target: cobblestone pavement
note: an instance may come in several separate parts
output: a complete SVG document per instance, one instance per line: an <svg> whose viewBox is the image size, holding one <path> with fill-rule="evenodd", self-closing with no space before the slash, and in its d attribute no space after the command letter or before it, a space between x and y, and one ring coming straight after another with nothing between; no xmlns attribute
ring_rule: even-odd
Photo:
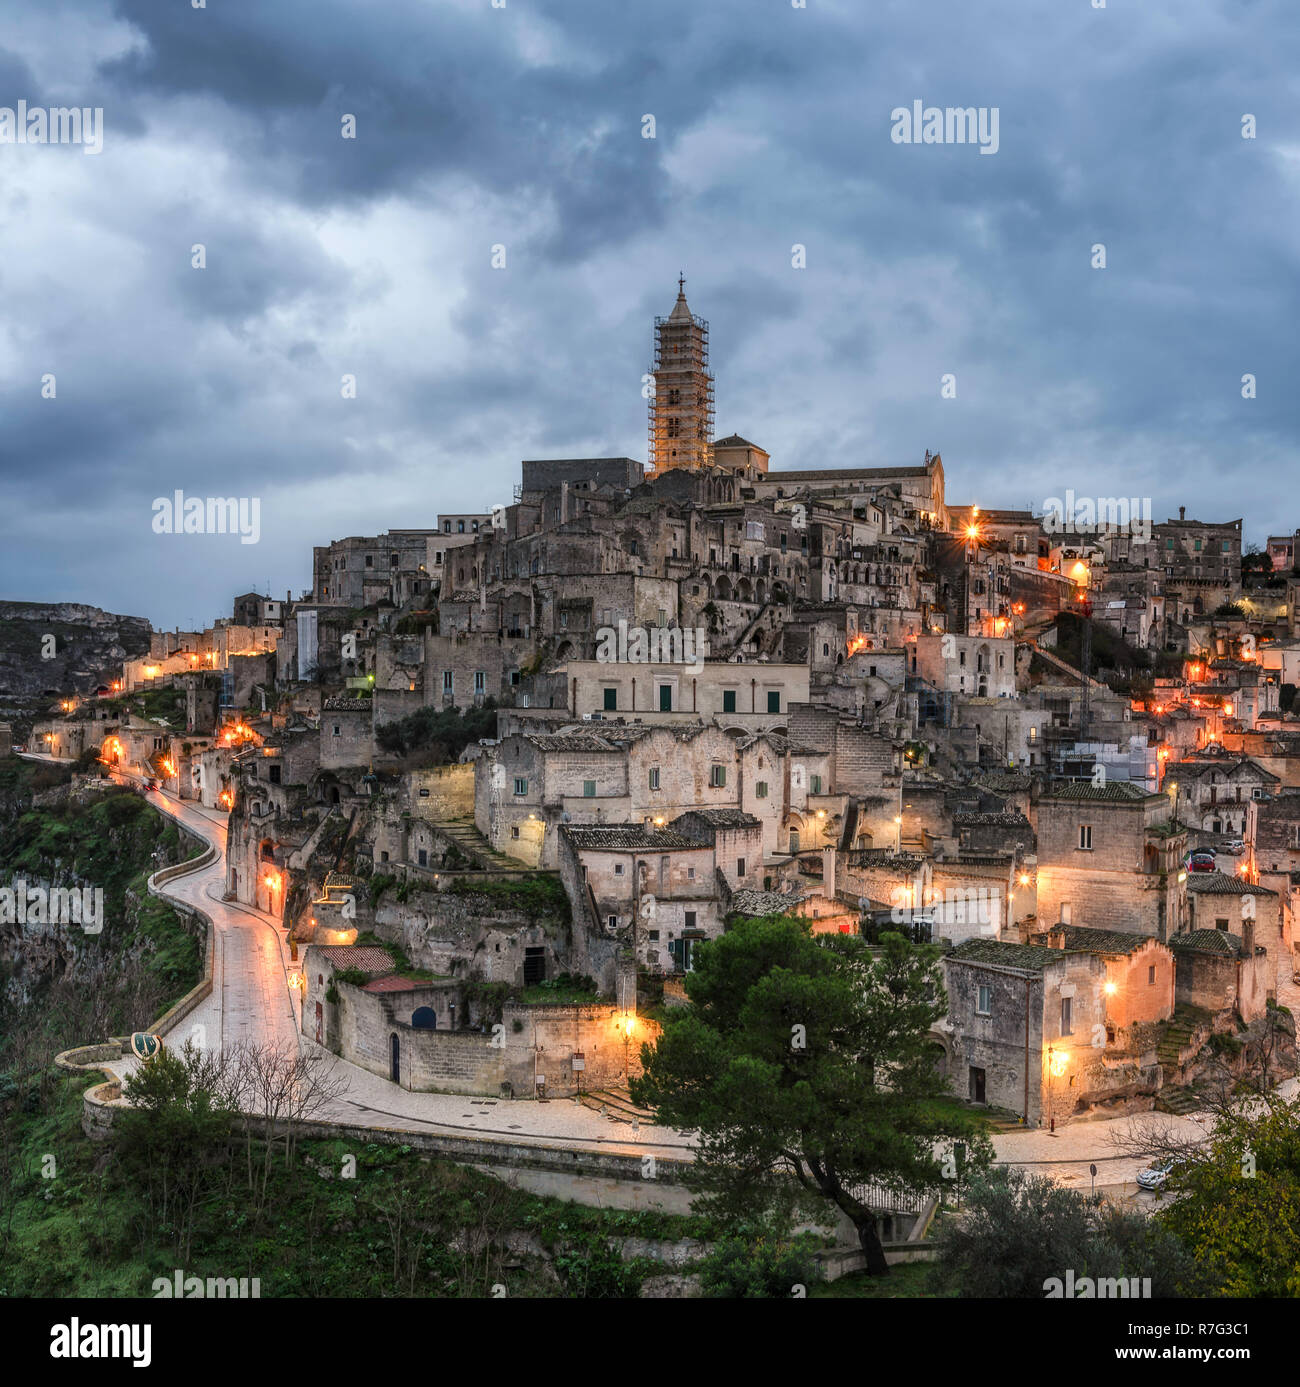
<svg viewBox="0 0 1300 1387"><path fill-rule="evenodd" d="M300 966L291 960L284 932L272 917L242 904L224 900L226 828L224 815L151 791L151 798L159 809L214 843L222 854L216 863L167 884L168 894L202 907L214 920L214 987L211 996L177 1026L173 1040L189 1038L224 1047L245 1040L316 1047L298 1031L298 994L290 989L289 977ZM628 1154L654 1154L666 1160L689 1153L690 1139L671 1128L642 1123L638 1130L568 1099L509 1100L407 1091L378 1076L329 1055L330 1072L347 1080L347 1092L320 1117L392 1131L449 1132L517 1142ZM1194 1137L1206 1131L1206 1120L1151 1112L1140 1116L1067 1124L1054 1133L1038 1129L997 1134L992 1140L997 1162L1044 1174L1075 1188L1092 1186L1090 1164L1097 1164L1096 1188L1143 1202L1151 1197L1138 1191L1133 1179L1148 1161L1122 1146L1141 1124ZM1279 998L1295 1010L1300 991L1289 979ZM129 1073L135 1062L128 1059L110 1065L119 1074ZM1295 1094L1297 1081L1283 1085L1283 1092Z"/></svg>

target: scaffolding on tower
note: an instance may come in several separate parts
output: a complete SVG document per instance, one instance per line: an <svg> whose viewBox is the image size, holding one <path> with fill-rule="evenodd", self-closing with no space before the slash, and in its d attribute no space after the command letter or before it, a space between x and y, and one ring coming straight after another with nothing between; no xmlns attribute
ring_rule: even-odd
<svg viewBox="0 0 1300 1387"><path fill-rule="evenodd" d="M649 462L654 473L682 467L699 468L711 465L714 422L713 378L709 372L709 322L690 313L684 294L684 280L679 280L679 296L672 315L655 318L653 385L649 401Z"/></svg>

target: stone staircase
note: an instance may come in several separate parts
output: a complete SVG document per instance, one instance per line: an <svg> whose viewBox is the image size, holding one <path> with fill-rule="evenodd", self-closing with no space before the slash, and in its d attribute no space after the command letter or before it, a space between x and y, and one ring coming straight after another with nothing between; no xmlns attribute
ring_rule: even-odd
<svg viewBox="0 0 1300 1387"><path fill-rule="evenodd" d="M598 1112L614 1121L630 1124L634 1122L653 1124L655 1117L652 1111L634 1104L627 1089L610 1087L582 1092L579 1100L583 1106Z"/></svg>
<svg viewBox="0 0 1300 1387"><path fill-rule="evenodd" d="M1162 1071L1162 1085L1154 1103L1157 1110L1183 1115L1200 1109L1205 1105L1190 1087L1176 1082L1176 1077L1183 1066L1182 1054L1189 1047L1194 1032L1209 1020L1209 1013L1187 1004L1181 1004L1176 1007L1173 1017L1166 1024L1157 1049L1157 1059Z"/></svg>
<svg viewBox="0 0 1300 1387"><path fill-rule="evenodd" d="M1079 669L1051 651L1035 643L1034 648L1034 653L1048 664L1069 677L1072 682L1078 682L1082 680L1082 673ZM1091 688L1103 692L1110 692L1109 686L1090 675L1087 682Z"/></svg>
<svg viewBox="0 0 1300 1387"><path fill-rule="evenodd" d="M492 846L470 820L441 821L434 825L438 833L450 841L467 857L481 868L516 871L525 870L525 864L500 852Z"/></svg>
<svg viewBox="0 0 1300 1387"><path fill-rule="evenodd" d="M1203 1101L1197 1097L1194 1090L1188 1087L1174 1087L1168 1089L1162 1088L1155 1099L1155 1110L1178 1115L1187 1115L1199 1111L1205 1106Z"/></svg>

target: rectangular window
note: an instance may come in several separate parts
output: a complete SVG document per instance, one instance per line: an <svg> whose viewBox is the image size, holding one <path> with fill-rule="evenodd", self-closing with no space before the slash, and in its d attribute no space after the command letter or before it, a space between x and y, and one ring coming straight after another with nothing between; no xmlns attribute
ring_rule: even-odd
<svg viewBox="0 0 1300 1387"><path fill-rule="evenodd" d="M813 774L810 778L810 790L812 794L817 795L822 794L822 776Z"/></svg>
<svg viewBox="0 0 1300 1387"><path fill-rule="evenodd" d="M1067 925L1071 923L1072 915L1072 907L1071 903L1065 902L1060 903L1060 924Z"/></svg>
<svg viewBox="0 0 1300 1387"><path fill-rule="evenodd" d="M481 694L485 693L485 683L486 679L485 672L476 670L474 678L474 690L476 694Z"/></svg>
<svg viewBox="0 0 1300 1387"><path fill-rule="evenodd" d="M991 985L977 985L976 1014L986 1016L991 1015Z"/></svg>
<svg viewBox="0 0 1300 1387"><path fill-rule="evenodd" d="M779 691L768 691L767 696L767 709L768 713L779 713L781 696Z"/></svg>
<svg viewBox="0 0 1300 1387"><path fill-rule="evenodd" d="M738 877L744 877L746 873L746 860L743 858L737 858L736 873Z"/></svg>
<svg viewBox="0 0 1300 1387"><path fill-rule="evenodd" d="M428 866L427 865L428 854L426 849L419 849L417 853L418 864L422 867Z"/></svg>
<svg viewBox="0 0 1300 1387"><path fill-rule="evenodd" d="M715 764L711 766L710 779L710 785L713 787L724 787L726 784L726 770L724 766Z"/></svg>
<svg viewBox="0 0 1300 1387"><path fill-rule="evenodd" d="M1092 839L1092 825L1079 825L1079 837L1078 846L1079 850L1091 851L1093 846Z"/></svg>
<svg viewBox="0 0 1300 1387"><path fill-rule="evenodd" d="M617 688L607 687L603 689L603 709L606 711L617 711L617 696L618 692Z"/></svg>
<svg viewBox="0 0 1300 1387"><path fill-rule="evenodd" d="M1154 965L1148 967L1148 985L1154 985L1156 981L1156 969Z"/></svg>
<svg viewBox="0 0 1300 1387"><path fill-rule="evenodd" d="M512 839L517 840L520 838L520 830L518 826L512 826L511 833Z"/></svg>
<svg viewBox="0 0 1300 1387"><path fill-rule="evenodd" d="M659 685L659 711L669 712L673 710L673 690L671 685Z"/></svg>
<svg viewBox="0 0 1300 1387"><path fill-rule="evenodd" d="M517 776L514 780L514 795L519 796L527 794L528 788L528 780Z"/></svg>
<svg viewBox="0 0 1300 1387"><path fill-rule="evenodd" d="M657 791L661 788L660 775L660 768L656 766L649 769L649 789L652 791Z"/></svg>
<svg viewBox="0 0 1300 1387"><path fill-rule="evenodd" d="M1061 1000L1061 1015L1060 1034L1064 1036L1072 1034L1072 998L1064 996Z"/></svg>
<svg viewBox="0 0 1300 1387"><path fill-rule="evenodd" d="M615 877L620 877L624 875L625 868L623 863L615 863L613 868Z"/></svg>
<svg viewBox="0 0 1300 1387"><path fill-rule="evenodd" d="M442 686L444 694L449 695L453 693L453 672L450 670L444 670L442 676Z"/></svg>
<svg viewBox="0 0 1300 1387"><path fill-rule="evenodd" d="M596 791L596 782L593 780L584 780L583 794L585 798L595 797Z"/></svg>
<svg viewBox="0 0 1300 1387"><path fill-rule="evenodd" d="M687 869L687 879L693 881L695 878L695 867L690 865Z"/></svg>
<svg viewBox="0 0 1300 1387"><path fill-rule="evenodd" d="M763 798L767 797L768 791L768 782L757 782L755 786L755 793L758 798Z"/></svg>
<svg viewBox="0 0 1300 1387"><path fill-rule="evenodd" d="M723 690L723 713L734 713L736 710L736 701L737 695L735 690Z"/></svg>
<svg viewBox="0 0 1300 1387"><path fill-rule="evenodd" d="M686 911L684 914L684 928L689 929L696 929L697 915L695 911Z"/></svg>
<svg viewBox="0 0 1300 1387"><path fill-rule="evenodd" d="M610 932L615 932L618 928L618 917L615 915L609 915L607 918L607 926Z"/></svg>

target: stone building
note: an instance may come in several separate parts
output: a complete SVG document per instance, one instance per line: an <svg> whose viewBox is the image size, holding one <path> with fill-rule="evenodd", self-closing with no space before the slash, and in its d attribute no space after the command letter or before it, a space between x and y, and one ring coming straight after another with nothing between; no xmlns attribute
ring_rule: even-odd
<svg viewBox="0 0 1300 1387"><path fill-rule="evenodd" d="M589 928L627 946L639 966L653 972L688 972L696 943L720 935L723 921L713 845L672 829L628 824L600 826L563 825L559 834L560 875L572 900L581 904Z"/></svg>
<svg viewBox="0 0 1300 1387"><path fill-rule="evenodd" d="M313 548L312 603L356 609L372 607L384 600L400 607L411 598L428 596L431 578L428 569L429 542L438 532L426 528L394 530L378 536L354 536Z"/></svg>
<svg viewBox="0 0 1300 1387"><path fill-rule="evenodd" d="M534 1005L508 1001L498 1013L480 1007L476 994L454 979L425 981L396 974L388 951L374 947L309 945L304 956L303 1035L310 1041L404 1089L499 1097L566 1096L586 1090L622 1085L639 1072L640 1044L657 1036L658 1025L623 1008L606 1004Z"/></svg>
<svg viewBox="0 0 1300 1387"><path fill-rule="evenodd" d="M1106 962L1106 976L1103 984L1104 1018L1107 1046L1123 1048L1128 1042L1127 1033L1132 1026L1157 1024L1172 1017L1176 1003L1175 960L1170 947L1154 939L1118 931L1100 930L1070 925L1056 925L1042 937L1048 947L1096 954Z"/></svg>
<svg viewBox="0 0 1300 1387"><path fill-rule="evenodd" d="M561 825L668 821L692 809L740 809L741 790L736 739L720 728L700 724L669 727L617 727L601 724L590 729L507 735L475 763L475 823L494 848L531 865L558 866L556 834ZM780 815L784 805L782 775L771 782ZM775 848L775 830L769 830Z"/></svg>
<svg viewBox="0 0 1300 1387"><path fill-rule="evenodd" d="M1171 939L1170 945L1177 961L1177 1003L1213 1012L1231 1009L1247 1024L1262 1017L1267 1010L1269 961L1266 951L1247 938L1239 938L1219 929L1198 929L1185 932Z"/></svg>
<svg viewBox="0 0 1300 1387"><path fill-rule="evenodd" d="M1181 821L1209 833L1239 837L1248 842L1254 841L1257 803L1268 798L1280 784L1279 778L1249 757L1234 758L1229 754L1166 762L1163 788L1168 794L1176 785L1178 812Z"/></svg>
<svg viewBox="0 0 1300 1387"><path fill-rule="evenodd" d="M925 634L917 637L910 647L909 674L933 688L951 693L998 699L1014 698L1016 693L1014 643L1010 638L1001 639L959 634L937 635Z"/></svg>
<svg viewBox="0 0 1300 1387"><path fill-rule="evenodd" d="M1106 960L1097 954L973 938L945 955L942 962L948 999L948 1076L952 1091L960 1097L1016 1112L1032 1127L1067 1120L1088 1093L1080 1074L1095 1061L1092 1039L1096 1026L1105 1027Z"/></svg>
<svg viewBox="0 0 1300 1387"><path fill-rule="evenodd" d="M640 722L691 722L703 718L749 730L764 727L786 726L791 704L808 702L808 667L767 663L743 664L702 660L696 663L627 663L598 661L570 661L563 670L569 688L568 711L574 718L611 720L617 716Z"/></svg>
<svg viewBox="0 0 1300 1387"><path fill-rule="evenodd" d="M337 696L326 699L321 713L319 766L325 770L346 767L369 767L373 758L372 704L370 700Z"/></svg>
<svg viewBox="0 0 1300 1387"><path fill-rule="evenodd" d="M1043 925L1078 925L1152 936L1164 942L1185 926L1187 898L1180 879L1188 835L1174 818L1172 800L1164 794L1148 794L1128 783L1112 782L1098 787L1089 783L1061 784L1041 796L1035 807L1038 864L1037 875L1038 908Z"/></svg>
<svg viewBox="0 0 1300 1387"><path fill-rule="evenodd" d="M1187 878L1188 912L1187 931L1217 930L1234 937L1243 948L1248 930L1253 946L1267 955L1266 995L1277 1001L1279 980L1289 984L1294 971L1292 916L1288 901L1275 889L1216 871L1211 873L1189 873Z"/></svg>
<svg viewBox="0 0 1300 1387"><path fill-rule="evenodd" d="M1162 567L1168 617L1186 627L1211 614L1222 604L1237 601L1241 593L1242 521L1206 522L1185 519L1185 507L1180 507L1178 520L1169 520L1153 527L1152 544L1147 546L1153 566Z"/></svg>

